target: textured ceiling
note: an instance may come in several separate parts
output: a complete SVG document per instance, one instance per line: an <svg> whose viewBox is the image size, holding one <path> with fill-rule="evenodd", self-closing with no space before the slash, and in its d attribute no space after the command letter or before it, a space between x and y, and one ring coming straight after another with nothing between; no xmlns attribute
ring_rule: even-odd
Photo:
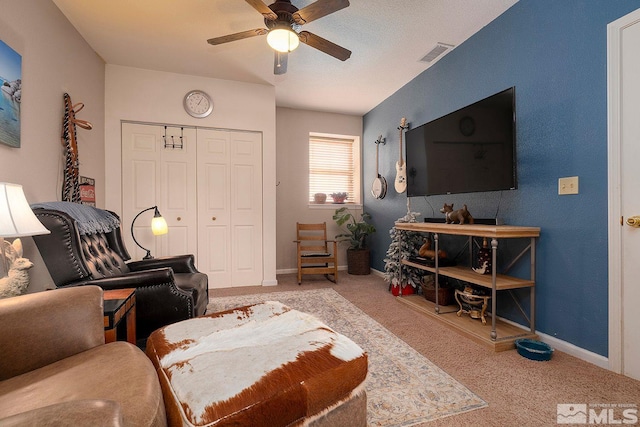
<svg viewBox="0 0 640 427"><path fill-rule="evenodd" d="M361 115L366 113L430 66L419 60L440 42L457 46L513 5L518 0L351 0L348 7L303 26L303 30L309 31L352 51L351 58L343 62L303 44L289 55L288 73L278 76L273 75L273 52L266 42L266 35L215 46L209 45L207 39L241 31L264 27L263 17L244 0L84 0L52 0L59 8L94 50L109 64L276 86L276 106ZM293 4L301 9L314 0L292 0Z"/></svg>

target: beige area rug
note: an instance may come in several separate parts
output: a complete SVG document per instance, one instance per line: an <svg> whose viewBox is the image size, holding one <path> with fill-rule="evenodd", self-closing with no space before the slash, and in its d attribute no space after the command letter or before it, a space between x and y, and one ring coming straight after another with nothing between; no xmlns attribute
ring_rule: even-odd
<svg viewBox="0 0 640 427"><path fill-rule="evenodd" d="M469 390L332 289L269 293L229 297L211 298L207 309L209 313L265 301L279 301L292 308L312 314L338 332L350 338L368 353L369 371L365 384L368 402L368 426L408 426L469 411L488 406L485 402Z"/></svg>

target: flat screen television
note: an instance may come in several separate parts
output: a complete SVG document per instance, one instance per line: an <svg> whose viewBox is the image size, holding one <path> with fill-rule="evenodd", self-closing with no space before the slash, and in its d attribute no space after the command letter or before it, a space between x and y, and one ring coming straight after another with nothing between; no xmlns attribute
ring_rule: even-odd
<svg viewBox="0 0 640 427"><path fill-rule="evenodd" d="M512 87L439 118L406 131L405 135L406 147L407 193L408 197L506 190L517 188L515 139L516 131L515 98L515 87Z"/></svg>

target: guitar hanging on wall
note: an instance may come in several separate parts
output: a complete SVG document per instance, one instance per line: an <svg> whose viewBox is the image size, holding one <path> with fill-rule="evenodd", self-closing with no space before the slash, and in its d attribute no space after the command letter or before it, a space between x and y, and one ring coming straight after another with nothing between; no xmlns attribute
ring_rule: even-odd
<svg viewBox="0 0 640 427"><path fill-rule="evenodd" d="M379 166L379 146L382 142L383 146L385 144L385 140L381 134L376 142L375 140L376 148L376 177L373 182L371 192L372 196L377 199L382 199L385 197L387 190L387 183L385 178L379 174L378 164Z"/></svg>
<svg viewBox="0 0 640 427"><path fill-rule="evenodd" d="M402 118L399 128L399 159L396 165L396 176L394 184L395 189L398 193L402 193L406 191L407 185L407 181L406 164L403 159L402 141L403 137L403 131L409 127L406 122L406 118Z"/></svg>

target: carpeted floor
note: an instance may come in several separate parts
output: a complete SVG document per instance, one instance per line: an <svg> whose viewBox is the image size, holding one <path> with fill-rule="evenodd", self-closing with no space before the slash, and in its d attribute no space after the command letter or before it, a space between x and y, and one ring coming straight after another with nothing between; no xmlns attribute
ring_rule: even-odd
<svg viewBox="0 0 640 427"><path fill-rule="evenodd" d="M333 284L322 277L306 276L302 285L298 287L295 275L278 275L278 286L211 289L209 296L213 297L328 288L332 288L395 335L488 403L487 407L420 424L418 426L516 426L520 427L557 426L557 404L627 404L640 406L640 382L608 371L556 350L550 362L536 362L521 357L515 350L495 353L444 326L440 323L414 311L397 301L387 290L387 284L377 275L355 276L341 272L338 284Z"/></svg>
<svg viewBox="0 0 640 427"><path fill-rule="evenodd" d="M332 289L320 289L212 298L207 311L221 311L271 300L278 301L292 308L312 314L336 331L349 337L368 353L369 371L365 385L368 407L368 426L394 427L409 426L486 406L485 402L413 349Z"/></svg>

